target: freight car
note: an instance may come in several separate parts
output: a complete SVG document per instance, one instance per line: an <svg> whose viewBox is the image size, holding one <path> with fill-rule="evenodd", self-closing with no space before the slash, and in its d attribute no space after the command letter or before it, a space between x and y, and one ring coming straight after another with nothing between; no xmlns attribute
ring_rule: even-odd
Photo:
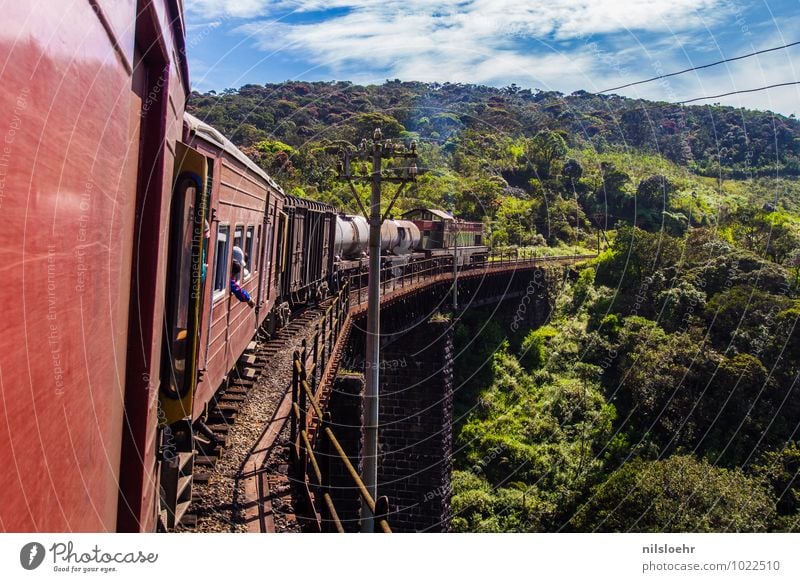
<svg viewBox="0 0 800 582"><path fill-rule="evenodd" d="M427 259L449 259L455 255L460 265L479 265L486 261L489 249L485 244L484 223L459 220L449 213L434 209L415 209L404 214L405 220L386 219L381 226L381 250L383 266L400 268ZM336 217L336 234L333 272L340 278L357 276L357 281L363 280L367 265L367 259L369 227L365 218L358 215L342 215Z"/></svg>
<svg viewBox="0 0 800 582"><path fill-rule="evenodd" d="M326 204L287 195L284 209L286 217L282 268L279 273L281 298L284 303L293 306L305 304L312 300L318 301L328 295L336 232L336 209Z"/></svg>
<svg viewBox="0 0 800 582"><path fill-rule="evenodd" d="M441 210L424 208L417 208L404 213L404 217L418 228L421 234L420 242L417 248L425 253L427 257L448 256L456 254L460 265L480 263L484 262L488 256L488 247L485 243L484 225L480 222L474 222L458 219L450 213Z"/></svg>

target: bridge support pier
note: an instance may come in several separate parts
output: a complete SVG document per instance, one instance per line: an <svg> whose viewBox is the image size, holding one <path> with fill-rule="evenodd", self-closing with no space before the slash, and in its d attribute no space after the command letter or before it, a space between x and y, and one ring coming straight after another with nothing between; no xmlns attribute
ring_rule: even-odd
<svg viewBox="0 0 800 582"><path fill-rule="evenodd" d="M363 432L363 405L362 401L365 384L363 373L346 372L339 375L334 382L329 404L334 423L332 427L340 443L359 474L362 468ZM330 493L345 531L351 533L360 531L360 521L361 500L353 481L343 464L336 458L329 463L330 479Z"/></svg>
<svg viewBox="0 0 800 582"><path fill-rule="evenodd" d="M445 318L435 318L419 325L382 350L378 483L379 495L387 495L390 501L389 521L394 531L402 532L424 531L441 532L449 531L453 440L453 335L451 322Z"/></svg>

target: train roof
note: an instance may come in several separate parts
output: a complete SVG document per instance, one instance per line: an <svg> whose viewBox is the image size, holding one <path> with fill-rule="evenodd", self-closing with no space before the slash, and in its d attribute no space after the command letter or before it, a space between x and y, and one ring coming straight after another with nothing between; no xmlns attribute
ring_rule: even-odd
<svg viewBox="0 0 800 582"><path fill-rule="evenodd" d="M337 212L336 208L329 204L310 199L302 198L291 195L286 195L285 205L296 206L313 209L319 211Z"/></svg>
<svg viewBox="0 0 800 582"><path fill-rule="evenodd" d="M446 221L450 221L455 220L455 217L451 214L445 211L436 209L424 208L415 208L404 213L403 216L408 216L419 213L423 213L427 212L441 219Z"/></svg>
<svg viewBox="0 0 800 582"><path fill-rule="evenodd" d="M251 171L261 177L272 187L285 196L285 194L282 188L262 169L229 140L216 129L203 121L188 113L184 113L184 120L190 131L201 137L207 141L219 147L224 151L239 161Z"/></svg>

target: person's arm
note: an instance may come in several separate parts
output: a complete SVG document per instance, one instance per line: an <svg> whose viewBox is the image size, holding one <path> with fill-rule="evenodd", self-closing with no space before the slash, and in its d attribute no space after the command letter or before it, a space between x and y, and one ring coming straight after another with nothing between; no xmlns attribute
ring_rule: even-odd
<svg viewBox="0 0 800 582"><path fill-rule="evenodd" d="M239 285L238 282L231 278L231 289L232 293L236 296L239 301L246 302L252 307L255 305L255 301L251 297L248 292Z"/></svg>

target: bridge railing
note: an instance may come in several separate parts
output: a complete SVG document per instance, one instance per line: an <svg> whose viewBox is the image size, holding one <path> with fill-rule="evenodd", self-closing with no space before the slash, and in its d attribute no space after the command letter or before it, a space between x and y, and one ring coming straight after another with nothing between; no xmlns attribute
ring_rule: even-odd
<svg viewBox="0 0 800 582"><path fill-rule="evenodd" d="M522 268L554 262L570 262L596 257L592 254L581 254L546 256L537 256L534 250L521 249L501 249L484 254L465 256L462 263L454 266L454 257L446 255L416 261L383 266L380 273L381 295L428 282L437 277L451 276L455 271L458 276L467 273L472 274L489 273L499 270L506 270L511 266ZM364 272L350 275L348 285L352 291L350 298L352 303L359 305L367 300L368 273Z"/></svg>
<svg viewBox="0 0 800 582"><path fill-rule="evenodd" d="M318 511L334 530L341 533L345 531L331 495L332 462L337 461L342 463L346 472L362 499L375 517L376 532L392 533L386 517L388 510L388 500L384 497L373 499L331 427L331 417L329 412L323 411L324 403L319 400L325 396L319 389L325 379L349 313L350 297L349 285L345 284L317 326L311 344L304 339L301 351L294 351L292 370L292 402L290 430L292 464L306 491L306 497L315 515Z"/></svg>

